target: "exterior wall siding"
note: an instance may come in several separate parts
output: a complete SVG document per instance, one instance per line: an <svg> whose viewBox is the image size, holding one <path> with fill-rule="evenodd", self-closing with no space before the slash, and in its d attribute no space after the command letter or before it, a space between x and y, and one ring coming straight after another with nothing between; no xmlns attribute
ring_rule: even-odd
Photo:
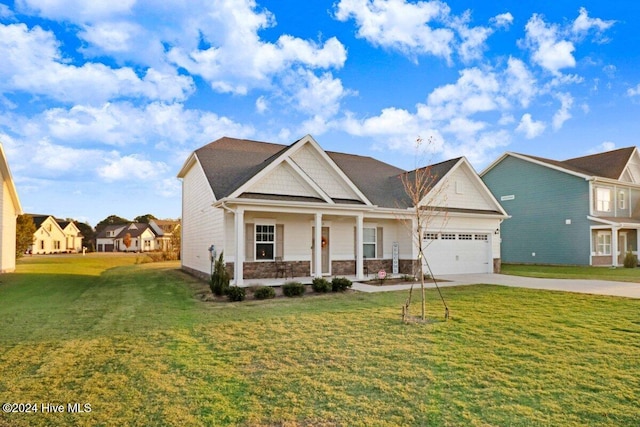
<svg viewBox="0 0 640 427"><path fill-rule="evenodd" d="M483 180L503 207L511 217L503 222L501 228L501 262L512 263L557 264L590 265L590 231L588 218L589 212L589 183L584 179L529 162L508 156L484 175ZM507 195L508 199L500 199Z"/></svg>
<svg viewBox="0 0 640 427"><path fill-rule="evenodd" d="M2 217L0 220L1 225L0 236L1 251L0 256L0 272L11 272L15 270L15 259L16 255L15 250L16 220L16 211L12 201L7 183L3 180L2 182L0 200L1 205L0 210Z"/></svg>
<svg viewBox="0 0 640 427"><path fill-rule="evenodd" d="M223 210L214 208L210 205L215 202L215 197L200 165L197 161L183 178L182 235L182 249L181 253L182 265L187 271L194 270L208 275L211 271L211 262L208 249L212 244L216 245L218 253L224 249Z"/></svg>

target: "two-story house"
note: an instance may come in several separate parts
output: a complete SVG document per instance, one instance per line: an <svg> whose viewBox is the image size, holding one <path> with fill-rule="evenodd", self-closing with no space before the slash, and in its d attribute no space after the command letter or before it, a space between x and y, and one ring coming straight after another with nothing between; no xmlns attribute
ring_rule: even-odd
<svg viewBox="0 0 640 427"><path fill-rule="evenodd" d="M564 264L576 265L613 266L621 265L628 250L637 255L640 237L640 157L635 146L607 152L560 161L509 152L500 157L481 173L482 179L511 217L502 224L502 261L508 263Z"/></svg>

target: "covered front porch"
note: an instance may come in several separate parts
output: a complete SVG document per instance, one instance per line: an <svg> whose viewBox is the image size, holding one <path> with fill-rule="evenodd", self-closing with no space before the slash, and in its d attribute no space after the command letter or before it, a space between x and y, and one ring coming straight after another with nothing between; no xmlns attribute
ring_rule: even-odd
<svg viewBox="0 0 640 427"><path fill-rule="evenodd" d="M299 202L294 207L290 201L285 206L271 200L258 204L225 205L225 240L227 268L236 286L267 285L283 284L283 280L294 280L309 284L313 278L327 276L344 276L353 281L363 280L368 276L382 269L389 272L413 274L415 265L411 242L403 241L405 235L404 226L393 214L370 216L366 206L356 207L349 205L322 206L312 202Z"/></svg>
<svg viewBox="0 0 640 427"><path fill-rule="evenodd" d="M599 224L591 226L591 240L592 244L591 259L591 265L596 266L613 266L615 267L623 265L626 254L630 252L637 257L640 244L640 220L636 220L629 218L609 218L611 219L597 218Z"/></svg>

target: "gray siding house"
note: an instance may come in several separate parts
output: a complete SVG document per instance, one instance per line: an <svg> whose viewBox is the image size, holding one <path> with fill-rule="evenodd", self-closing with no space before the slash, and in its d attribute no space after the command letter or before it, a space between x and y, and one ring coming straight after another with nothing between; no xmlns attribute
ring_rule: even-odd
<svg viewBox="0 0 640 427"><path fill-rule="evenodd" d="M640 224L640 157L635 146L588 156L559 161L515 153L505 153L480 174L484 182L511 218L504 221L501 228L502 237L501 256L503 262L512 263L583 265L621 265L628 250L637 255Z"/></svg>

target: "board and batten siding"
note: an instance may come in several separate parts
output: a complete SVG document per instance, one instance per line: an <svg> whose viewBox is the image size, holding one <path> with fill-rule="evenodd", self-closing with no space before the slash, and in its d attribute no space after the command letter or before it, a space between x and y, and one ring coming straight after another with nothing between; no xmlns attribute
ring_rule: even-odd
<svg viewBox="0 0 640 427"><path fill-rule="evenodd" d="M588 218L589 212L589 182L583 178L516 158L512 156L508 156L481 177L495 197L511 217L501 224L501 257L503 263L521 263L590 265L590 231Z"/></svg>
<svg viewBox="0 0 640 427"><path fill-rule="evenodd" d="M181 255L183 267L207 274L211 274L211 261L209 257L209 247L214 244L219 255L224 246L223 210L211 206L216 200L208 181L200 164L197 160L184 176L182 182L183 191L182 222L182 248ZM225 259L229 254L225 254Z"/></svg>

